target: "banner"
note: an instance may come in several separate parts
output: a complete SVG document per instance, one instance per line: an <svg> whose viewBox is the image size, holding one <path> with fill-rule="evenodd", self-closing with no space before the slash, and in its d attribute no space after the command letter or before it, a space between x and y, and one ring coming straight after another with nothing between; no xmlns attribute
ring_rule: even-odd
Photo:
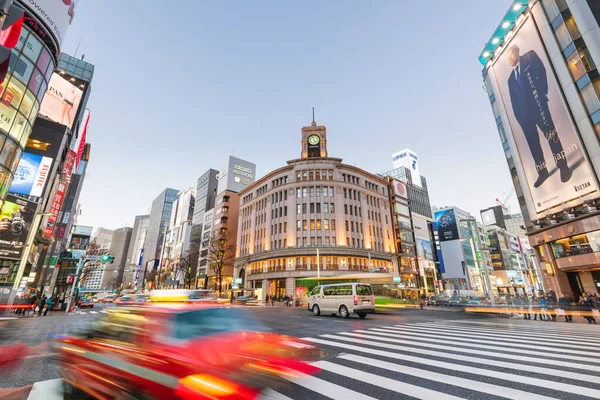
<svg viewBox="0 0 600 400"><path fill-rule="evenodd" d="M61 174L61 180L65 182L68 186L69 185L72 173L76 158L76 154L73 150L69 150L66 156L65 160Z"/></svg>
<svg viewBox="0 0 600 400"><path fill-rule="evenodd" d="M8 192L29 196L41 197L47 182L53 160L52 158L25 152L19 162L14 178Z"/></svg>
<svg viewBox="0 0 600 400"><path fill-rule="evenodd" d="M20 259L30 230L37 204L15 197L17 196L8 195L0 212L0 258L11 259Z"/></svg>
<svg viewBox="0 0 600 400"><path fill-rule="evenodd" d="M64 198L67 186L65 182L59 182L57 190L54 196L52 201L51 208L52 215L48 219L46 226L44 235L48 238L53 236L54 229L56 225L57 217L60 211Z"/></svg>
<svg viewBox="0 0 600 400"><path fill-rule="evenodd" d="M87 115L86 116L81 137L79 141L79 146L77 150L75 167L78 168L83 155L87 137L87 133L89 122L89 121L91 114L90 110L86 110Z"/></svg>
<svg viewBox="0 0 600 400"><path fill-rule="evenodd" d="M83 92L78 88L62 77L58 73L53 73L49 83L48 88L40 106L39 114L53 121L72 129L74 120L75 120Z"/></svg>
<svg viewBox="0 0 600 400"><path fill-rule="evenodd" d="M454 209L447 209L436 211L434 216L435 222L438 232L440 242L446 241L455 240L459 239L458 228L456 221Z"/></svg>
<svg viewBox="0 0 600 400"><path fill-rule="evenodd" d="M524 186L528 187L535 209L532 215L544 213L544 211L598 190L592 170L586 157L576 128L572 120L535 25L534 20L530 17L521 26L493 65L490 78L495 77L499 98L504 104L509 125L514 141L513 156L520 158L526 177ZM577 73L579 55L576 59L568 60L569 67L572 73Z"/></svg>

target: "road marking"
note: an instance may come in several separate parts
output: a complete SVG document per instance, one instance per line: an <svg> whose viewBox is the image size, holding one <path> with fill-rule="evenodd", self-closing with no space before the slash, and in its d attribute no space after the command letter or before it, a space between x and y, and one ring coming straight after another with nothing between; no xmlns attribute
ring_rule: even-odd
<svg viewBox="0 0 600 400"><path fill-rule="evenodd" d="M528 342L546 345L547 344L551 344L554 346L559 346L568 352L567 348L581 349L581 344L566 344L562 341L558 342L554 339L550 340L544 340L536 338L521 339L509 338L504 334L480 334L468 331L460 331L455 333L453 330L440 328L396 327L378 327L390 332L409 332L422 334L425 333L431 334L432 338L434 336L448 337L453 338L458 337L462 338L469 337L487 339L488 344L490 339L494 340L494 343L504 342L508 346L514 343L520 343L522 344Z"/></svg>
<svg viewBox="0 0 600 400"><path fill-rule="evenodd" d="M108 311L104 310L100 310L101 313L108 313Z"/></svg>
<svg viewBox="0 0 600 400"><path fill-rule="evenodd" d="M594 398L600 398L600 391L579 386L524 376L523 374L519 375L489 370L478 367L474 367L418 357L386 351L373 349L342 343L326 340L311 338L304 338L302 339L318 343L338 347L348 350L353 350L372 355L378 355L390 358L422 364L428 366L435 365L435 367L458 371L516 382L577 394ZM565 377L576 375L582 377L579 379L590 381L597 384L598 378L592 376L580 374L574 374L567 371L558 371L555 369L547 369L545 373L553 377L560 373L560 376ZM387 348L397 350L414 351L414 349L390 344L383 344L356 339L348 340L353 343ZM433 352L425 350L419 350L419 353L431 355L443 358L449 358L453 360L460 360L469 361L470 357L458 357L454 354L438 352ZM498 365L492 361L484 359L476 362L485 365ZM536 372L536 366L525 366L527 371ZM513 363L504 363L510 366L503 368L517 369L509 365ZM581 368L588 368L583 364ZM334 335L321 335L325 337Z"/></svg>
<svg viewBox="0 0 600 400"><path fill-rule="evenodd" d="M278 392L273 390L273 389L268 388L263 391L259 397L259 400L294 400Z"/></svg>
<svg viewBox="0 0 600 400"><path fill-rule="evenodd" d="M90 311L91 314L97 314L97 312L95 311Z"/></svg>
<svg viewBox="0 0 600 400"><path fill-rule="evenodd" d="M376 400L375 398L368 396L346 388L312 376L304 375L298 378L286 378L291 382L325 396L335 400L346 400L350 399L355 400Z"/></svg>
<svg viewBox="0 0 600 400"><path fill-rule="evenodd" d="M463 398L450 395L440 392L402 382L355 369L325 361L318 361L313 364L321 369L341 375L345 377L381 387L392 391L420 399L429 400L429 399L452 400L461 399ZM348 399L353 399L356 397L345 397Z"/></svg>
<svg viewBox="0 0 600 400"><path fill-rule="evenodd" d="M525 350L533 348L543 352L541 354L550 353L568 353L568 355L561 354L549 355L553 357L562 358L573 359L572 354L590 355L590 351L575 350L569 349L562 349L554 347L545 347L536 345L533 339L526 344L524 343L519 344L509 343L500 343L500 341L493 342L504 347L489 346L489 340L482 340L463 338L462 336L446 335L441 334L434 337L424 337L422 333L410 332L400 332L383 329L374 328L367 330L355 330L355 332L368 334L369 333L386 337L399 338L408 338L421 341L439 343L438 337L448 337L450 341L458 346L462 346L467 347L476 345L478 348L494 350L495 349L512 351L524 354L538 354L538 351ZM597 359L591 359L591 362L597 362Z"/></svg>
<svg viewBox="0 0 600 400"><path fill-rule="evenodd" d="M443 350L469 353L488 357L492 357L536 363L558 366L569 368L590 370L591 371L600 372L600 366L562 361L539 357L531 357L500 353L493 351L488 351L465 348L457 348L452 346L423 343L409 340L391 339L376 337L376 340L396 343L411 346L410 348L403 348L402 350L414 352L421 352L421 349L415 346ZM373 339L373 336L348 332L340 332L339 335L345 336L331 335L320 335L324 337L342 340L347 340L346 336L353 336L364 339ZM566 357L574 360L575 356L570 357ZM389 346L394 346L389 344L383 344ZM380 344L376 342L372 342L378 345ZM595 360L595 362L599 362L600 360ZM552 357L559 357L557 355Z"/></svg>
<svg viewBox="0 0 600 400"><path fill-rule="evenodd" d="M63 400L63 390L62 379L52 379L54 380L49 380L37 382L33 385L32 390L26 400Z"/></svg>
<svg viewBox="0 0 600 400"><path fill-rule="evenodd" d="M352 354L339 354L338 358L352 361L358 363L376 367L403 374L417 377L447 384L485 393L486 394L517 400L526 399L550 399L549 397L538 395L532 393L478 381L458 377L451 375L447 375L422 369L410 367ZM429 398L437 398L438 396L434 394Z"/></svg>

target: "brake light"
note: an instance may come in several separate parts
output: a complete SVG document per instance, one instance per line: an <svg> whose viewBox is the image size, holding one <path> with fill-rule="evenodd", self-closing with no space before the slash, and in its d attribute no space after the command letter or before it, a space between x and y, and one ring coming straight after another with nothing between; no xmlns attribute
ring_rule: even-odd
<svg viewBox="0 0 600 400"><path fill-rule="evenodd" d="M256 399L259 393L256 389L245 387L233 382L214 376L207 374L197 374L185 377L179 380L179 384L175 391L176 395L184 399L194 400L205 399L229 399L252 400Z"/></svg>
<svg viewBox="0 0 600 400"><path fill-rule="evenodd" d="M354 305L357 306L358 304L358 297L356 294L354 297Z"/></svg>

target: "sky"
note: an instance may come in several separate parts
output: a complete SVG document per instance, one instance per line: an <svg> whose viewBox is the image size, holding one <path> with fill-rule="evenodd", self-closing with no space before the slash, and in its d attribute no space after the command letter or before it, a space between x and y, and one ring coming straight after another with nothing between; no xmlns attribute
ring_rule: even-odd
<svg viewBox="0 0 600 400"><path fill-rule="evenodd" d="M495 198L503 199L513 187L482 79L478 55L511 4L512 0L410 1L406 0L285 2L278 0L228 1L80 0L61 51L96 65L88 107L91 113L88 141L92 144L90 161L80 201L82 212L78 224L114 229L133 225L135 215L148 213L153 199L166 187L184 189L195 186L197 178L209 168L218 169L229 154L256 163L258 178L300 156L301 127L311 125L311 109L315 106L316 122L327 127L329 155L376 174L392 168L392 153L407 147L418 153L421 174L426 177L432 206L454 205L479 217L479 210L496 204ZM520 212L514 195L509 203L512 212Z"/></svg>

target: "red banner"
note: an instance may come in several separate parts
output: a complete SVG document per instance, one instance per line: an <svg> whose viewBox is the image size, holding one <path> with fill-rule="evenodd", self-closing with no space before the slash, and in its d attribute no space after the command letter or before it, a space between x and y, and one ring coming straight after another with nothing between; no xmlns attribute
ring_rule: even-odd
<svg viewBox="0 0 600 400"><path fill-rule="evenodd" d="M58 188L54 197L52 201L51 208L52 215L49 218L45 230L45 236L48 238L52 237L56 224L58 214L59 214L64 198L67 186L66 182L59 182Z"/></svg>
<svg viewBox="0 0 600 400"><path fill-rule="evenodd" d="M63 165L63 169L61 173L61 181L65 182L68 186L69 185L72 173L74 162L75 164L76 158L76 154L73 150L69 150L66 156L65 161Z"/></svg>
<svg viewBox="0 0 600 400"><path fill-rule="evenodd" d="M90 110L86 110L87 112L87 116L84 124L83 131L79 144L79 146L76 159L76 168L78 167L80 162L83 155L84 148L86 143L88 126L91 113Z"/></svg>

